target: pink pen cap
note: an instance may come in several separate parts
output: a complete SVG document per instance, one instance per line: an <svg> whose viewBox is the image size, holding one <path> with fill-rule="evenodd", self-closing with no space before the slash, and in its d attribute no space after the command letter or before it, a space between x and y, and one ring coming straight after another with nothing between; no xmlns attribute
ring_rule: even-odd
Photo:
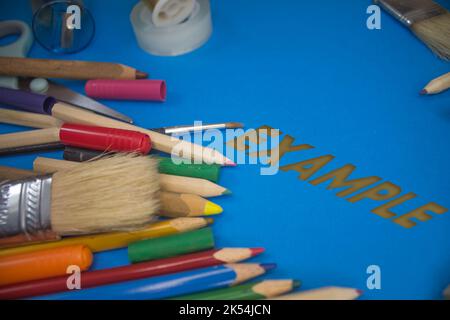
<svg viewBox="0 0 450 320"><path fill-rule="evenodd" d="M155 80L146 79L142 80L90 80L86 82L85 89L86 93L89 97L102 99L119 100L157 101L165 101L166 97L166 84L164 80Z"/></svg>

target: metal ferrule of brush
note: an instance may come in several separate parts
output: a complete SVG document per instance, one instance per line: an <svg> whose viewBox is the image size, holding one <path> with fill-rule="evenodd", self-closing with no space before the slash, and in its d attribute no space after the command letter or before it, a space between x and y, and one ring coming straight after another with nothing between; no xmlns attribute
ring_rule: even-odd
<svg viewBox="0 0 450 320"><path fill-rule="evenodd" d="M52 178L50 175L34 177L12 181L6 181L0 184L0 237L6 237L21 234L34 234L41 230L48 230L51 226L50 216L51 202L51 192Z"/></svg>
<svg viewBox="0 0 450 320"><path fill-rule="evenodd" d="M429 0L374 0L374 3L382 7L388 12L395 17L404 24L409 27L418 22L437 16L446 12L446 10L438 4L433 1Z"/></svg>

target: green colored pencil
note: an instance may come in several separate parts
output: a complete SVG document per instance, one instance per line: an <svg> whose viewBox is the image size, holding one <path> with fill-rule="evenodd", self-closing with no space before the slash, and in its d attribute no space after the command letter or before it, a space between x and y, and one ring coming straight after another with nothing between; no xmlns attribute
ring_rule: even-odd
<svg viewBox="0 0 450 320"><path fill-rule="evenodd" d="M266 280L258 282L253 282L237 286L194 294L181 296L174 298L174 300L253 300L264 299L281 295L287 293L300 286L300 281L294 280Z"/></svg>

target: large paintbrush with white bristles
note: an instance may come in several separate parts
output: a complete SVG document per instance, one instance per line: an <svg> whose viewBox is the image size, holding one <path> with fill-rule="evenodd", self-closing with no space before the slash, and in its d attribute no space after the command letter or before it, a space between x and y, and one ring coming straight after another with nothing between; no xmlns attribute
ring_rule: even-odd
<svg viewBox="0 0 450 320"><path fill-rule="evenodd" d="M450 12L432 0L374 0L374 3L382 7L393 16L405 25L433 51L436 55L445 60L450 60Z"/></svg>
<svg viewBox="0 0 450 320"><path fill-rule="evenodd" d="M6 181L0 184L0 237L8 237L20 234L33 234L43 230L51 230L60 235L67 235L86 234L110 231L127 230L148 224L159 209L159 182L158 178L157 161L151 158L133 155L118 155L93 162L88 162L69 170L58 172L52 175L30 177L13 181Z"/></svg>

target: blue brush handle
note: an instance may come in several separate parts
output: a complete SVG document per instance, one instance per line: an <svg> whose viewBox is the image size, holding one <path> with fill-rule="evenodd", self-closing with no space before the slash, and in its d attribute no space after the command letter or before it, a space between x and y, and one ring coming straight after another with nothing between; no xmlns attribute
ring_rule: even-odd
<svg viewBox="0 0 450 320"><path fill-rule="evenodd" d="M216 266L173 274L114 284L79 290L69 291L57 294L34 298L41 300L101 300L105 299L110 300L139 300L162 299L203 291L211 290L230 286L236 279L236 274L234 270L226 266Z"/></svg>
<svg viewBox="0 0 450 320"><path fill-rule="evenodd" d="M25 91L6 88L0 88L0 103L6 105L16 108L35 113L47 114L51 114L51 110L56 101L53 97Z"/></svg>

